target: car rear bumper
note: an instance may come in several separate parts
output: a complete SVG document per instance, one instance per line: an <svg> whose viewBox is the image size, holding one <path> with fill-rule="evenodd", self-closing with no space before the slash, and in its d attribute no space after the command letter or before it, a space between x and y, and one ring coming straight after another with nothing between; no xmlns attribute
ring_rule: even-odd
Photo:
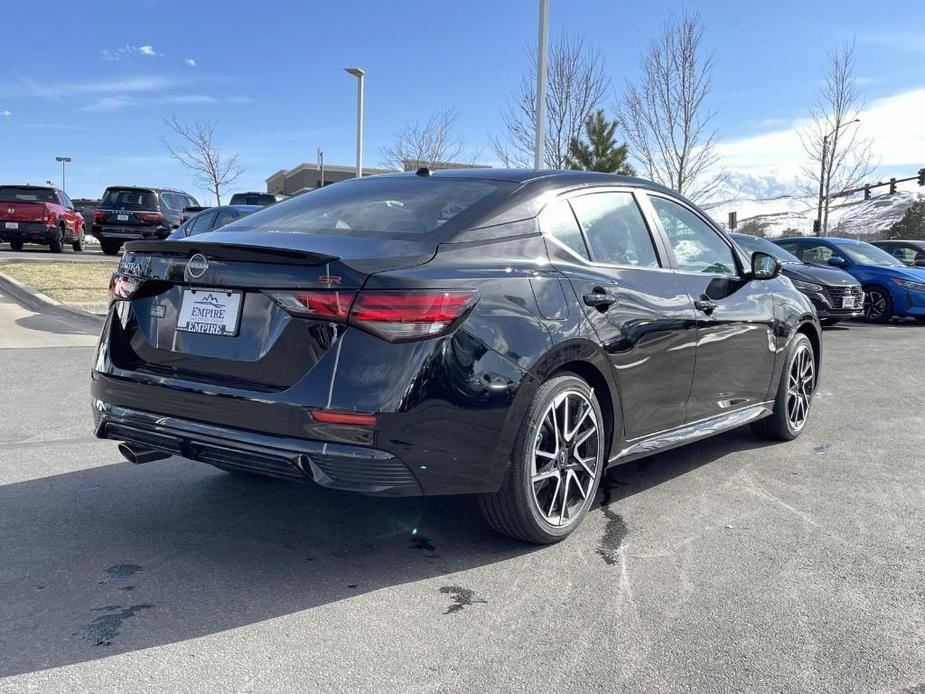
<svg viewBox="0 0 925 694"><path fill-rule="evenodd" d="M164 239L171 233L172 229L168 227L121 226L101 225L93 225L91 229L91 235L99 239L115 240L127 242L133 240L156 239Z"/></svg>
<svg viewBox="0 0 925 694"><path fill-rule="evenodd" d="M10 229L6 228L6 223L0 221L0 241L20 241L30 243L38 243L47 245L57 235L58 231L57 227L53 226L49 226L42 222L17 222L19 229Z"/></svg>
<svg viewBox="0 0 925 694"><path fill-rule="evenodd" d="M377 449L360 446L269 435L224 427L117 406L96 398L93 403L96 437L126 442L135 446L210 464L223 469L245 471L304 482L313 481L324 487L379 496L413 496L422 494L421 486L406 464L394 455Z"/></svg>

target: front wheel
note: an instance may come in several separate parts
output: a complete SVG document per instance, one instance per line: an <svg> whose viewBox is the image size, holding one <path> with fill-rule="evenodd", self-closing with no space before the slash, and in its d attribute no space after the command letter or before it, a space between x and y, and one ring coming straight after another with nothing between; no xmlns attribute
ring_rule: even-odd
<svg viewBox="0 0 925 694"><path fill-rule="evenodd" d="M892 317L893 306L891 297L888 291L880 287L873 286L865 288L864 312L865 318L869 321L879 323L888 323Z"/></svg>
<svg viewBox="0 0 925 694"><path fill-rule="evenodd" d="M567 537L579 524L591 506L604 468L605 434L601 410L592 390L584 380L574 375L564 374L550 379L538 389L520 428L504 483L497 493L480 496L480 508L488 523L497 531L516 539L541 544L555 543Z"/></svg>
<svg viewBox="0 0 925 694"><path fill-rule="evenodd" d="M772 415L757 421L752 426L754 432L764 438L783 441L789 441L798 437L805 427L811 406L816 384L816 363L812 343L806 335L798 333L793 340L788 350L779 382Z"/></svg>

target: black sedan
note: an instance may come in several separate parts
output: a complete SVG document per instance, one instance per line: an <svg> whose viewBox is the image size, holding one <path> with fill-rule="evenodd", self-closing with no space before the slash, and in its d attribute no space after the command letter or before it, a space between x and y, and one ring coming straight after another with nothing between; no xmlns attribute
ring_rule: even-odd
<svg viewBox="0 0 925 694"><path fill-rule="evenodd" d="M914 267L925 267L925 240L913 240L891 239L893 240L872 241L871 244L886 251L906 265Z"/></svg>
<svg viewBox="0 0 925 694"><path fill-rule="evenodd" d="M187 219L169 236L167 240L175 240L216 230L264 208L262 205L230 205L206 208Z"/></svg>
<svg viewBox="0 0 925 694"><path fill-rule="evenodd" d="M314 482L326 487L378 495L476 494L486 519L498 531L530 542L553 543L571 533L591 506L605 469L750 423L759 435L785 441L797 437L806 425L819 373L822 334L811 302L782 277L775 258L761 252L746 256L698 207L671 191L640 179L588 172L425 169L417 172L352 179L268 207L221 230L174 241L130 243L111 285L112 301L94 362L91 385L96 436L120 441L122 454L137 464L176 455L222 468Z"/></svg>
<svg viewBox="0 0 925 694"><path fill-rule="evenodd" d="M823 267L802 262L799 258L774 243L761 238L745 234L730 234L737 244L748 253L762 252L774 255L782 265L782 274L789 278L795 287L809 297L815 307L822 326L832 326L845 319L858 319L863 317L864 294L861 285L853 276L837 268Z"/></svg>

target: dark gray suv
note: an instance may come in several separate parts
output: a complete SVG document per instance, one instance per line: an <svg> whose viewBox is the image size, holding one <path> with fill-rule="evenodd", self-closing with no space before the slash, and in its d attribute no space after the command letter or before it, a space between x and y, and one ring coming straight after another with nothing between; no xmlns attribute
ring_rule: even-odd
<svg viewBox="0 0 925 694"><path fill-rule="evenodd" d="M145 239L164 239L180 225L180 214L185 207L199 205L196 199L183 191L168 189L130 186L111 186L106 189L94 213L91 234L98 239L105 254L116 255L126 241Z"/></svg>

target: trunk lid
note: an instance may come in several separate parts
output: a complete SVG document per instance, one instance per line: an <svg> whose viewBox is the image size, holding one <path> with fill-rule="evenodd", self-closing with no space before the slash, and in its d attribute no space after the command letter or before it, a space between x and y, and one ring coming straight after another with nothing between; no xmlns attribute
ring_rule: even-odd
<svg viewBox="0 0 925 694"><path fill-rule="evenodd" d="M118 311L111 336L111 353L116 366L157 375L258 389L281 390L298 382L323 358L346 328L342 323L293 316L286 312L268 292L288 289L359 290L371 273L427 262L436 251L432 244L356 235L219 231L175 241L135 241L126 245L119 272L144 280L140 288L128 302L130 309ZM191 310L200 301L207 311L222 310L222 335L188 331Z"/></svg>
<svg viewBox="0 0 925 694"><path fill-rule="evenodd" d="M14 222L39 222L44 221L45 217L46 209L45 203L39 202L7 201L0 201L0 220Z"/></svg>

